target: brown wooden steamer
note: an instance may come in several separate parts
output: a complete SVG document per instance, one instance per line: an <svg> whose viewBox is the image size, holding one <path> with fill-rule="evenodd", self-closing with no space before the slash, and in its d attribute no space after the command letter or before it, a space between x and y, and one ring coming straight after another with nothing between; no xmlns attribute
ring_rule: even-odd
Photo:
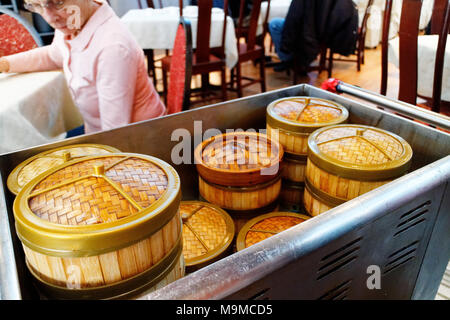
<svg viewBox="0 0 450 320"><path fill-rule="evenodd" d="M286 230L311 218L308 216L291 212L275 212L263 215L262 215L251 220L246 223L239 233L236 242L236 246L238 252L246 248L281 232Z"/></svg>
<svg viewBox="0 0 450 320"><path fill-rule="evenodd" d="M402 138L390 132L369 126L357 125L338 125L317 130L310 137L308 143L308 158L306 172L306 186L304 194L304 205L309 214L315 216L391 181L406 173L410 166L412 155L412 150L409 144Z"/></svg>
<svg viewBox="0 0 450 320"><path fill-rule="evenodd" d="M227 212L215 205L206 202L198 201L182 201L180 207L180 212L183 222L183 255L185 260L187 272L192 272L201 268L225 256L234 238L235 232L234 222Z"/></svg>
<svg viewBox="0 0 450 320"><path fill-rule="evenodd" d="M264 134L249 132L234 132L215 136L198 145L195 150L195 157L196 165L199 175L199 185L200 195L207 201L226 209L240 211L259 209L268 206L278 198L281 186L280 167L283 156L283 148L277 143L271 140Z"/></svg>
<svg viewBox="0 0 450 320"><path fill-rule="evenodd" d="M81 158L86 156L99 155L111 153L117 153L121 151L111 146L96 144L78 144L76 145L70 145L42 152L24 161L13 170L8 177L7 184L8 188L13 194L17 195L24 185L42 173L71 160Z"/></svg>
<svg viewBox="0 0 450 320"><path fill-rule="evenodd" d="M289 209L289 211L303 211L303 207L304 187L305 189L304 183L298 183L283 179L282 186L279 198L284 207Z"/></svg>
<svg viewBox="0 0 450 320"><path fill-rule="evenodd" d="M181 225L179 206L181 195L179 178L175 170L168 164L154 157L123 153L89 157L72 161L47 171L31 181L20 191L14 203L14 212L17 234L22 242L28 267L45 293L54 298L96 299L126 297L157 288L184 276L184 262L182 254Z"/></svg>

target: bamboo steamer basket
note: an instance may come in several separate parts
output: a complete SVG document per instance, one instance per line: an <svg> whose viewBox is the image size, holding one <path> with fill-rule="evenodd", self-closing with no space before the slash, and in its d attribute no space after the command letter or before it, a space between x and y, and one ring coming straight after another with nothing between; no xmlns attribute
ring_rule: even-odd
<svg viewBox="0 0 450 320"><path fill-rule="evenodd" d="M324 128L315 131L310 137L308 143L308 155L305 184L304 205L309 214L314 216L370 191L399 177L407 172L410 166L413 153L409 144L402 138L390 132L373 127L360 125L338 125Z"/></svg>
<svg viewBox="0 0 450 320"><path fill-rule="evenodd" d="M87 156L121 152L119 150L110 146L97 144L78 144L58 148L46 151L29 158L21 163L12 171L8 177L7 182L8 189L15 195L17 195L24 185L40 174L54 167L58 166L71 160Z"/></svg>
<svg viewBox="0 0 450 320"><path fill-rule="evenodd" d="M15 199L13 207L17 234L24 248L27 265L42 289L49 297L67 299L104 299L129 297L144 291L152 290L184 276L184 260L182 255L181 224L179 209L181 194L179 176L171 166L159 159L149 156L127 153L85 157L70 161L43 173L26 184Z"/></svg>
<svg viewBox="0 0 450 320"><path fill-rule="evenodd" d="M183 223L183 254L185 261L187 272L192 272L218 260L225 256L234 238L235 232L234 222L227 212L215 205L206 202L196 201L182 201L180 207L180 212Z"/></svg>
<svg viewBox="0 0 450 320"><path fill-rule="evenodd" d="M308 148L308 138L310 134L321 127L339 124L346 122L348 118L348 112L346 108L335 102L324 99L309 97L289 97L273 101L267 108L266 116L267 128L267 134L282 145L286 154L291 154L300 155L306 157Z"/></svg>
<svg viewBox="0 0 450 320"><path fill-rule="evenodd" d="M239 233L236 242L237 251L240 251L272 236L288 229L305 221L311 218L305 215L291 212L275 212L263 215L262 215L247 222Z"/></svg>
<svg viewBox="0 0 450 320"><path fill-rule="evenodd" d="M207 201L226 209L237 211L244 211L253 210L265 207L277 200L281 186L280 168L284 152L282 147L276 142L270 139L264 134L248 132L234 132L216 136L204 141L196 147L194 156L199 177L199 187L200 195Z"/></svg>

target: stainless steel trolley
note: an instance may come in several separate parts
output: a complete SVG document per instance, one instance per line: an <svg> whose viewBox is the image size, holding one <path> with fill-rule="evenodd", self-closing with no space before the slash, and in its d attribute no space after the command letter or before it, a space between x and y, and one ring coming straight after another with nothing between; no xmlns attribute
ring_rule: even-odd
<svg viewBox="0 0 450 320"><path fill-rule="evenodd" d="M91 143L108 144L126 152L149 154L171 163L181 176L183 199L199 199L197 173L192 164L176 164L171 161L172 148L179 145L183 134L190 138L185 141L192 151L207 129L216 128L224 132L228 129L265 129L265 115L267 104L276 99L289 96L312 96L333 100L347 107L350 113L350 122L378 127L398 134L409 142L414 152L412 167L410 173L394 181L242 251L233 254L152 293L137 297L141 299L419 299L433 299L450 257L450 134L388 111L388 109L449 129L449 119L341 83L340 89L366 100L352 99L325 91L308 85L300 85L209 106L96 134L87 135L12 153L0 155L0 188L0 299L36 299L41 298L26 268L21 246L15 232L12 208L13 196L6 188L6 179L13 168L30 156L45 150L76 143ZM380 271L380 288L370 286L370 277ZM366 101L375 103L386 109L378 108ZM171 134L180 128L177 135Z"/></svg>

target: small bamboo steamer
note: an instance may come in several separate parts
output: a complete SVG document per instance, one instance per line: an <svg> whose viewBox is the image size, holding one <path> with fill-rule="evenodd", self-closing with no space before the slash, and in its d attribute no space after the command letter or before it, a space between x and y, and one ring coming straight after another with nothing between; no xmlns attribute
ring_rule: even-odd
<svg viewBox="0 0 450 320"><path fill-rule="evenodd" d="M305 221L312 217L292 212L274 212L268 214L262 215L247 222L243 227L239 233L236 242L237 251L240 251L272 236L288 229Z"/></svg>
<svg viewBox="0 0 450 320"><path fill-rule="evenodd" d="M215 205L206 202L196 201L182 201L180 207L180 212L183 222L183 255L185 260L187 272L192 272L201 268L218 260L224 256L229 248L234 238L235 232L234 222L227 212Z"/></svg>
<svg viewBox="0 0 450 320"><path fill-rule="evenodd" d="M9 175L7 181L7 185L10 191L15 195L17 195L24 185L40 174L55 167L74 159L82 158L86 156L99 155L111 153L117 153L121 151L111 146L96 144L78 144L76 145L70 145L46 151L29 158L17 166Z"/></svg>
<svg viewBox="0 0 450 320"><path fill-rule="evenodd" d="M407 172L410 166L413 153L409 144L402 138L390 132L373 127L360 125L338 125L316 130L310 137L308 143L308 155L305 184L304 205L309 214L314 216L370 191L399 177Z"/></svg>
<svg viewBox="0 0 450 320"><path fill-rule="evenodd" d="M338 103L324 99L309 97L289 97L276 100L269 104L266 114L267 130L267 135L280 143L287 154L291 154L300 155L306 157L308 148L308 138L310 134L321 127L345 123L349 115L347 109Z"/></svg>
<svg viewBox="0 0 450 320"><path fill-rule="evenodd" d="M199 177L199 187L200 195L207 201L225 209L241 211L253 210L268 206L278 198L281 186L280 168L284 152L282 147L263 134L250 132L234 132L215 136L205 141L196 147L194 156Z"/></svg>
<svg viewBox="0 0 450 320"><path fill-rule="evenodd" d="M182 255L181 222L179 211L181 192L179 177L175 170L162 160L149 156L127 153L85 157L71 161L44 172L25 185L16 198L13 207L17 234L24 248L27 265L45 293L54 298L99 299L122 298L159 287L184 275L184 260Z"/></svg>

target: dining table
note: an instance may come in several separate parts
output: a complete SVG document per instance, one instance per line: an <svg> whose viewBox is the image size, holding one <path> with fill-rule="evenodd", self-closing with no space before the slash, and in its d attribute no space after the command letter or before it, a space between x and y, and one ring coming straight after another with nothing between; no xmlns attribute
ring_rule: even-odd
<svg viewBox="0 0 450 320"><path fill-rule="evenodd" d="M434 69L437 48L439 36L437 35L419 35L418 38L418 80L417 82L418 88L417 92L419 96L431 98L433 93ZM445 50L443 70L442 87L441 99L444 101L450 101L450 40L448 37ZM399 66L399 38L395 37L389 41L388 48L388 61L398 68Z"/></svg>
<svg viewBox="0 0 450 320"><path fill-rule="evenodd" d="M50 143L64 139L67 131L83 124L83 119L73 101L64 74L60 71L49 71L47 72L39 72L16 74L0 74L0 154L28 148L34 146Z"/></svg>
<svg viewBox="0 0 450 320"><path fill-rule="evenodd" d="M180 17L179 12L179 7L173 6L158 9L150 8L133 10L129 10L121 19L142 49L172 49ZM235 66L238 60L238 50L234 24L232 19L229 15L227 18L225 42L224 44L225 58L227 67L231 69ZM219 47L221 46L224 17L224 11L220 8L212 8L211 15L210 48ZM183 17L191 22L193 48L196 47L198 16L198 6L187 6L183 8Z"/></svg>

